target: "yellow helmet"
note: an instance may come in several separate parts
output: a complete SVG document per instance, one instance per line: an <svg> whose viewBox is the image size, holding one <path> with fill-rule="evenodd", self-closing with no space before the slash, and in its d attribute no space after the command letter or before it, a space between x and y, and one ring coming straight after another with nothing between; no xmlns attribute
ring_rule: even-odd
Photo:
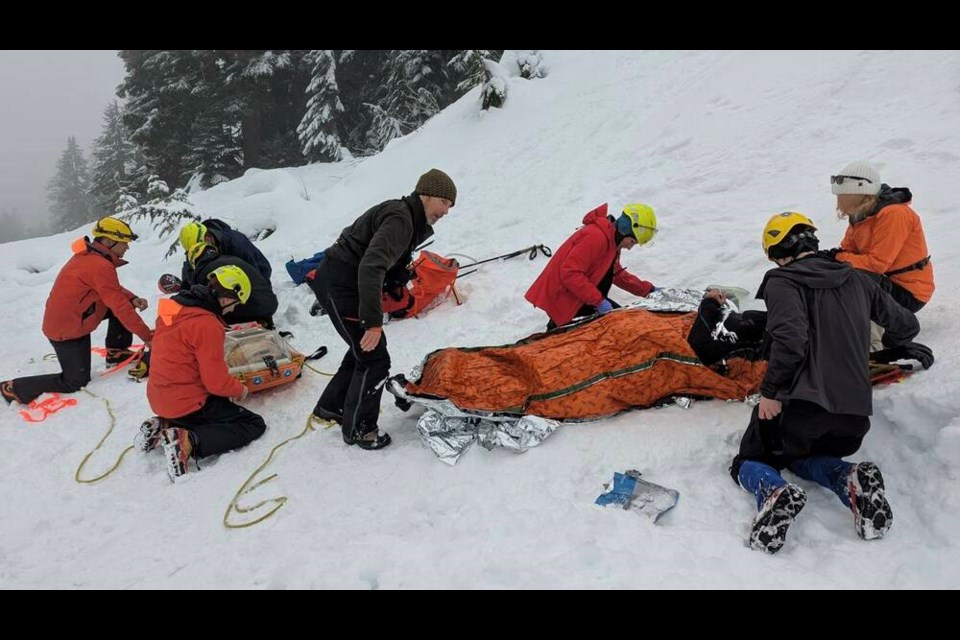
<svg viewBox="0 0 960 640"><path fill-rule="evenodd" d="M233 265L226 265L213 270L209 276L210 282L223 292L231 293L237 297L241 304L245 304L249 299L251 292L251 284L248 276L240 267Z"/></svg>
<svg viewBox="0 0 960 640"><path fill-rule="evenodd" d="M101 237L120 242L128 243L139 238L125 221L110 217L104 217L97 221L93 229L92 234L94 238Z"/></svg>
<svg viewBox="0 0 960 640"><path fill-rule="evenodd" d="M645 204L636 203L626 205L622 213L629 218L630 226L633 234L640 245L645 244L654 238L657 231L657 219L653 209L649 206Z"/></svg>
<svg viewBox="0 0 960 640"><path fill-rule="evenodd" d="M187 253L198 243L204 241L208 231L205 225L199 222L191 222L184 226L180 233L179 241L181 245Z"/></svg>
<svg viewBox="0 0 960 640"><path fill-rule="evenodd" d="M207 249L216 249L211 245L201 241L193 245L187 252L187 259L190 265L195 268L197 262Z"/></svg>
<svg viewBox="0 0 960 640"><path fill-rule="evenodd" d="M814 232L817 229L813 222L808 217L803 214L795 212L782 212L771 217L764 228L762 238L762 246L765 254L769 256L770 248L777 246L786 238L790 235L791 230L798 225L804 225L810 227Z"/></svg>

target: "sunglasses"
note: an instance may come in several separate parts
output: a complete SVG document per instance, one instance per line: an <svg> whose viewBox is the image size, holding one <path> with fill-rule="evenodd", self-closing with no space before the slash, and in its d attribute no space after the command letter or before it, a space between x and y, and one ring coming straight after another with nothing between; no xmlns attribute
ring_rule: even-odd
<svg viewBox="0 0 960 640"><path fill-rule="evenodd" d="M860 180L865 181L872 184L872 180L862 177L843 175L831 175L830 178L830 183L839 185L843 183L845 179L848 180Z"/></svg>

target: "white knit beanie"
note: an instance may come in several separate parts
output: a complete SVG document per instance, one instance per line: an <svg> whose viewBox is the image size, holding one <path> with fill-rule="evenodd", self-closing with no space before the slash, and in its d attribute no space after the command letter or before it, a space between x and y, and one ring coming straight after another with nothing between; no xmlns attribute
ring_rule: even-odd
<svg viewBox="0 0 960 640"><path fill-rule="evenodd" d="M831 190L834 195L849 194L864 194L875 195L880 192L881 184L879 173L868 161L858 160L848 164L837 174L831 177ZM838 185L835 180L842 180Z"/></svg>

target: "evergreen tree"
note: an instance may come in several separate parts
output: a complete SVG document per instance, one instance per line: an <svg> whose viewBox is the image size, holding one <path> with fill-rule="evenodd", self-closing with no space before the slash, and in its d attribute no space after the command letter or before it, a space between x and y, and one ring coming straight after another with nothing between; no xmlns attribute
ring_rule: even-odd
<svg viewBox="0 0 960 640"><path fill-rule="evenodd" d="M389 73L386 85L389 89L379 104L386 116L394 121L392 127L380 127L371 131L367 139L376 150L383 149L390 138L384 139L377 134L383 131L399 131L401 136L414 131L447 104L452 102L455 95L456 83L451 83L445 72L448 52L437 50L398 50L391 52L387 67Z"/></svg>
<svg viewBox="0 0 960 640"><path fill-rule="evenodd" d="M130 140L122 120L122 110L117 101L111 101L106 107L103 117L102 133L95 141L92 156L91 187L90 195L97 214L109 215L119 208L119 197L123 191L129 189L135 171L142 161L135 146Z"/></svg>
<svg viewBox="0 0 960 640"><path fill-rule="evenodd" d="M91 221L97 217L93 212L89 196L89 177L87 163L75 138L70 136L67 145L56 165L56 172L47 185L47 197L53 222L53 230L57 232L72 229Z"/></svg>
<svg viewBox="0 0 960 640"><path fill-rule="evenodd" d="M297 129L305 158L310 161L338 161L342 159L341 142L337 125L337 118L345 109L340 99L336 76L336 63L333 50L316 50L310 52L309 59L312 65L312 77L307 89L308 98L307 111Z"/></svg>
<svg viewBox="0 0 960 640"><path fill-rule="evenodd" d="M305 162L296 130L306 112L307 94L311 71L307 50L232 50L217 52L224 62L225 88L232 110L238 112L243 168L269 168L301 165Z"/></svg>
<svg viewBox="0 0 960 640"><path fill-rule="evenodd" d="M450 60L448 64L455 73L463 77L456 88L461 95L473 87L484 82L487 78L488 73L484 61L494 59L496 52L492 50L466 50L457 52Z"/></svg>
<svg viewBox="0 0 960 640"><path fill-rule="evenodd" d="M543 60L542 55L539 50L518 50L516 54L516 58L519 69L520 77L527 79L532 79L541 78L546 76L546 70L543 64Z"/></svg>
<svg viewBox="0 0 960 640"><path fill-rule="evenodd" d="M27 237L27 230L21 217L17 214L16 210L11 210L3 209L0 213L0 243L8 242L18 240Z"/></svg>
<svg viewBox="0 0 960 640"><path fill-rule="evenodd" d="M216 90L219 85L219 70L214 57L207 52L188 50L125 50L120 52L126 68L126 75L118 90L118 95L127 100L123 115L123 120L132 140L143 153L146 173L154 173L167 183L176 187L185 184L194 171L187 161L194 149L193 139L198 132L194 124L204 112L220 106ZM146 192L138 192L140 198L146 197Z"/></svg>

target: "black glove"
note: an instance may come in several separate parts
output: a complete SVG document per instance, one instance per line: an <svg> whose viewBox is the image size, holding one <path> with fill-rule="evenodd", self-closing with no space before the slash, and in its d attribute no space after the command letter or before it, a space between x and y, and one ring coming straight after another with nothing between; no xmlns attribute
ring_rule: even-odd
<svg viewBox="0 0 960 640"><path fill-rule="evenodd" d="M816 252L816 256L832 260L836 260L836 254L842 250L839 248L831 248L833 249L820 250Z"/></svg>
<svg viewBox="0 0 960 640"><path fill-rule="evenodd" d="M924 369L929 369L934 362L934 355L931 349L925 345L919 343L911 342L904 345L881 350L870 354L870 360L877 363L885 364L900 360L912 359L918 361Z"/></svg>
<svg viewBox="0 0 960 640"><path fill-rule="evenodd" d="M396 267L388 270L385 274L383 285L384 290L394 289L405 286L411 280L413 275L411 271L405 267Z"/></svg>

